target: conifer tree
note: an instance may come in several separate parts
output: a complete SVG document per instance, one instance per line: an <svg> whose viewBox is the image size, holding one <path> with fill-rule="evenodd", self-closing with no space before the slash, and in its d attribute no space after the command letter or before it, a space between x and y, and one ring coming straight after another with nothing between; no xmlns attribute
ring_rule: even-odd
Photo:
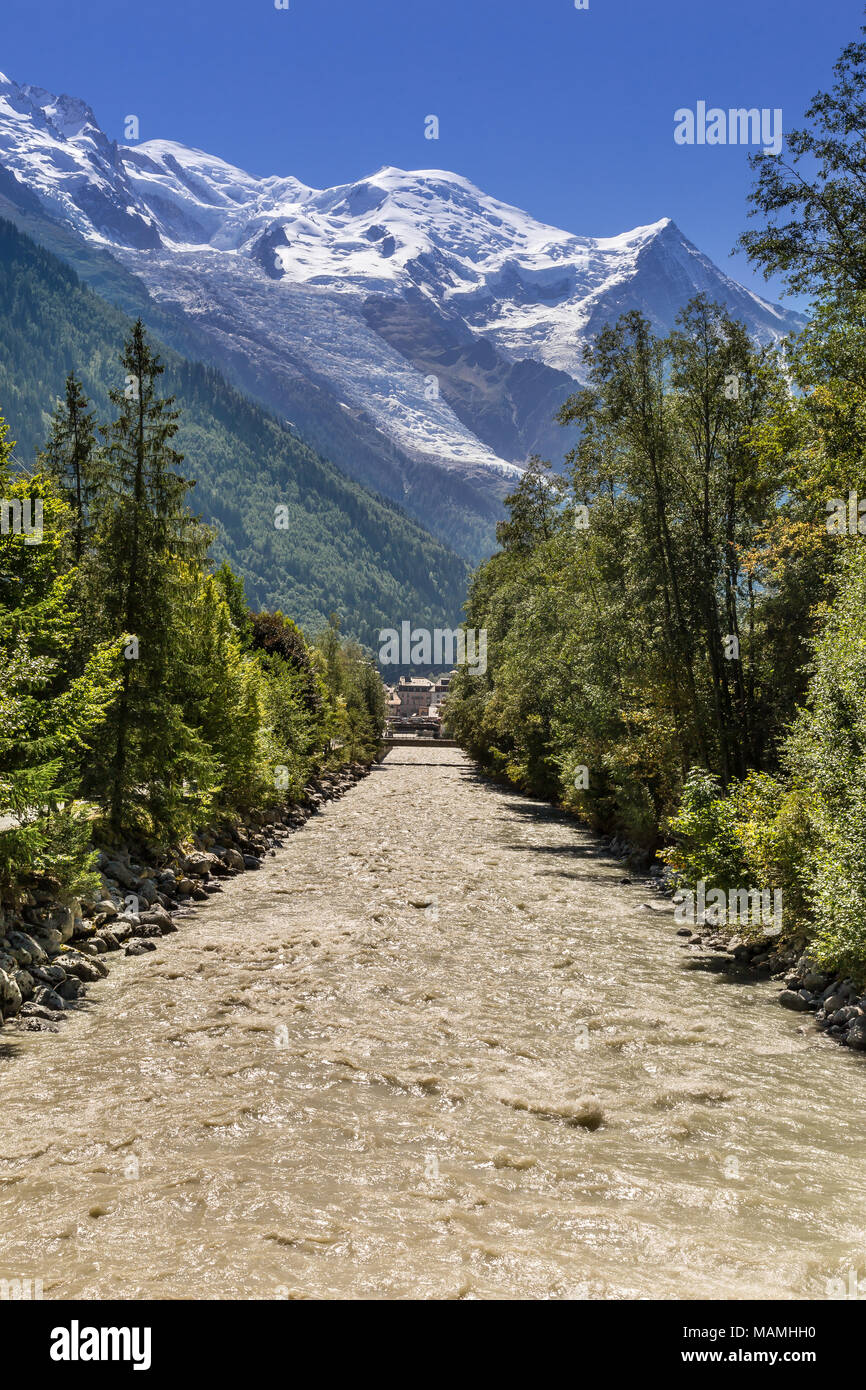
<svg viewBox="0 0 866 1390"><path fill-rule="evenodd" d="M207 548L207 534L187 510L184 500L192 484L175 472L183 457L171 446L178 427L173 398L158 395L158 381L164 369L147 342L142 322L138 319L125 345L121 360L125 375L125 387L110 392L118 417L103 431L106 438L104 473L97 514L96 581L101 627L106 636L123 637L125 658L121 689L100 743L92 774L94 789L103 799L114 834L133 829L146 833L175 832L184 802L184 781L193 781L206 752L172 696L173 645L178 625L182 623L180 559L201 561Z"/></svg>
<svg viewBox="0 0 866 1390"><path fill-rule="evenodd" d="M97 441L94 426L94 414L88 410L89 402L73 372L66 377L64 400L59 401L52 419L49 438L44 451L37 457L37 463L56 480L61 494L72 508L71 536L74 563L80 565L90 530L90 516L98 484Z"/></svg>

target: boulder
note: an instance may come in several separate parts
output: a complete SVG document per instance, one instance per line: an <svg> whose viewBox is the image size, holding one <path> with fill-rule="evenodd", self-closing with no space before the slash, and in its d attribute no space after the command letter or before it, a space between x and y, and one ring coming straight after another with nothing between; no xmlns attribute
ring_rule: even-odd
<svg viewBox="0 0 866 1390"><path fill-rule="evenodd" d="M65 1007L64 1001L54 989L46 986L39 987L33 997L32 1003L54 1012L62 1013Z"/></svg>
<svg viewBox="0 0 866 1390"><path fill-rule="evenodd" d="M54 988L66 979L66 971L60 964L54 964L41 967L35 966L31 968L31 973L35 980Z"/></svg>
<svg viewBox="0 0 866 1390"><path fill-rule="evenodd" d="M23 1001L26 1002L32 998L36 989L36 983L32 975L27 971L20 969L14 973L14 980L17 985Z"/></svg>
<svg viewBox="0 0 866 1390"><path fill-rule="evenodd" d="M90 958L78 953L68 952L63 955L64 968L68 977L73 977L85 982L93 982L107 975L108 971L106 966L96 958Z"/></svg>
<svg viewBox="0 0 866 1390"><path fill-rule="evenodd" d="M786 988L779 996L778 1001L783 1007L796 1011L807 1011L809 1007L808 999L800 993Z"/></svg>
<svg viewBox="0 0 866 1390"><path fill-rule="evenodd" d="M202 851L196 851L186 857L183 862L183 869L186 876L192 878L202 878L211 873L215 864L223 868L222 864L217 855Z"/></svg>
<svg viewBox="0 0 866 1390"><path fill-rule="evenodd" d="M33 935L48 956L53 957L59 953L64 944L64 940L58 930L45 927L34 930Z"/></svg>
<svg viewBox="0 0 866 1390"><path fill-rule="evenodd" d="M133 934L138 939L146 939L161 938L165 930L159 923L143 921Z"/></svg>
<svg viewBox="0 0 866 1390"><path fill-rule="evenodd" d="M825 974L812 971L807 971L803 978L802 983L803 987L811 992L821 992L825 990L830 982L829 977Z"/></svg>
<svg viewBox="0 0 866 1390"><path fill-rule="evenodd" d="M139 927L133 931L135 935L152 935L152 932L143 932L141 928L147 926L157 926L166 931L171 931L173 927L171 916L165 908L160 905L156 905L140 915Z"/></svg>
<svg viewBox="0 0 866 1390"><path fill-rule="evenodd" d="M126 865L117 860L112 860L105 863L103 871L107 877L113 879L118 883L130 889L135 889L138 881L137 875Z"/></svg>
<svg viewBox="0 0 866 1390"><path fill-rule="evenodd" d="M55 1022L63 1018L62 1012L50 1009L43 1005L30 1001L23 1005L21 1011L22 1018L33 1020L44 1020L50 1022ZM58 1031L55 1027L48 1031Z"/></svg>
<svg viewBox="0 0 866 1390"><path fill-rule="evenodd" d="M26 967L32 964L39 964L47 960L47 954L32 936L19 930L11 929L7 931L6 938L9 944L9 953L13 955L22 967Z"/></svg>

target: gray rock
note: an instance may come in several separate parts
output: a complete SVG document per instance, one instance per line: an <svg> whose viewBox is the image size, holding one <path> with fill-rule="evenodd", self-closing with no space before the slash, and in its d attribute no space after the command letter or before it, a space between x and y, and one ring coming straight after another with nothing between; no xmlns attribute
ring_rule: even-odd
<svg viewBox="0 0 866 1390"><path fill-rule="evenodd" d="M212 870L214 865L219 865L223 867L217 855L202 851L198 851L189 855L183 862L183 869L186 876L192 878L200 878L209 874Z"/></svg>
<svg viewBox="0 0 866 1390"><path fill-rule="evenodd" d="M49 957L54 957L60 952L61 946L65 944L65 940L61 932L53 928L44 927L34 930L34 937Z"/></svg>
<svg viewBox="0 0 866 1390"><path fill-rule="evenodd" d="M847 1001L847 995L838 992L823 1000L823 1007L828 1015L834 1014L844 1007Z"/></svg>
<svg viewBox="0 0 866 1390"><path fill-rule="evenodd" d="M831 1022L835 1025L845 1025L862 1016L862 1011L858 1006L850 1005L846 1005L835 1013L832 1016Z"/></svg>
<svg viewBox="0 0 866 1390"><path fill-rule="evenodd" d="M244 869L244 859L242 854L237 850L233 848L228 848L223 855L223 862L230 870L240 871Z"/></svg>
<svg viewBox="0 0 866 1390"><path fill-rule="evenodd" d="M6 972L0 969L0 1016L7 1017L16 1015L20 1011L23 1002L20 989L15 979Z"/></svg>
<svg viewBox="0 0 866 1390"><path fill-rule="evenodd" d="M820 993L824 991L830 982L829 978L826 974L809 971L803 977L802 983L803 987L812 992Z"/></svg>
<svg viewBox="0 0 866 1390"><path fill-rule="evenodd" d="M778 1002L784 1007L796 1011L805 1011L809 1008L808 998L797 992L787 989L782 991L778 998Z"/></svg>
<svg viewBox="0 0 866 1390"><path fill-rule="evenodd" d="M33 1003L51 1011L62 1013L65 1007L64 1001L55 990L47 986L43 986L37 990L33 997Z"/></svg>
<svg viewBox="0 0 866 1390"><path fill-rule="evenodd" d="M158 905L141 914L139 928L136 934L146 934L140 931L143 926L157 926L168 931L172 930L173 925L171 917L167 910L162 905Z"/></svg>
<svg viewBox="0 0 866 1390"><path fill-rule="evenodd" d="M22 1017L34 1019L41 1019L52 1022L56 1022L62 1019L63 1015L61 1011L49 1009L46 1005L35 1002L28 1002L22 1006L21 1013Z"/></svg>
<svg viewBox="0 0 866 1390"><path fill-rule="evenodd" d="M105 864L104 871L107 877L112 878L125 887L134 890L139 880L129 867L118 860L113 860Z"/></svg>
<svg viewBox="0 0 866 1390"><path fill-rule="evenodd" d="M30 971L36 980L51 987L55 987L66 979L66 971L60 964L47 964L43 966L33 966Z"/></svg>
<svg viewBox="0 0 866 1390"><path fill-rule="evenodd" d="M20 969L14 973L14 978L19 990L23 1001L26 1002L32 998L36 989L36 983L32 975L27 971Z"/></svg>
<svg viewBox="0 0 866 1390"><path fill-rule="evenodd" d="M80 980L74 977L70 977L57 987L57 994L66 1002L72 1002L79 998L83 991L84 987Z"/></svg>
<svg viewBox="0 0 866 1390"><path fill-rule="evenodd" d="M68 977L73 977L85 982L93 982L107 975L108 971L106 966L97 958L89 958L78 953L68 952L63 955L64 967Z"/></svg>
<svg viewBox="0 0 866 1390"><path fill-rule="evenodd" d="M149 940L135 940L125 948L125 955L130 956L138 956L157 949L154 942Z"/></svg>
<svg viewBox="0 0 866 1390"><path fill-rule="evenodd" d="M21 965L25 967L31 964L39 964L47 960L47 954L32 936L19 930L11 929L5 934L10 946L10 953L14 955Z"/></svg>
<svg viewBox="0 0 866 1390"><path fill-rule="evenodd" d="M261 865L259 859L249 854L243 854L243 860L244 868L248 870L257 870L261 868Z"/></svg>

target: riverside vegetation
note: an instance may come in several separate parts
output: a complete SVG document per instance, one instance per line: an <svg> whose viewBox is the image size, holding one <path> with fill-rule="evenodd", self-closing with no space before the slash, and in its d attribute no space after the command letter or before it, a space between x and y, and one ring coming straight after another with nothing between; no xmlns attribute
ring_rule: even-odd
<svg viewBox="0 0 866 1390"><path fill-rule="evenodd" d="M377 750L385 710L382 683L360 645L341 637L337 616L312 644L282 612L248 612L241 582L225 563L212 574L207 563L211 534L189 511L181 455L173 448L179 413L158 388L163 369L138 321L128 336L112 400L115 417L97 432L89 404L72 374L34 471L14 469L7 428L0 426L0 491L5 513L0 543L0 1015L22 1017L29 1027L51 1027L87 981L106 973L99 956L126 943L128 954L148 950L147 939L175 929L169 911L218 889L217 878L259 865L262 856L322 803L356 781Z"/></svg>
<svg viewBox="0 0 866 1390"><path fill-rule="evenodd" d="M783 936L769 940L756 925L739 926L734 949L787 977L782 1003L816 1013L819 1023L857 1048L866 1047L866 577L863 527L830 524L850 497L866 493L866 43L855 42L839 58L834 87L811 103L805 128L789 135L785 156L756 155L753 208L764 224L741 239L756 264L814 300L809 326L781 350L757 349L724 310L700 297L683 309L676 332L659 339L638 312L625 315L588 349L588 386L564 405L559 421L579 429L565 478L553 477L537 458L510 499L510 516L498 529L500 549L473 577L466 621L488 632L488 669L482 676L461 671L452 687L448 716L457 738L492 773L571 808L588 823L666 860L679 884L783 891Z"/></svg>

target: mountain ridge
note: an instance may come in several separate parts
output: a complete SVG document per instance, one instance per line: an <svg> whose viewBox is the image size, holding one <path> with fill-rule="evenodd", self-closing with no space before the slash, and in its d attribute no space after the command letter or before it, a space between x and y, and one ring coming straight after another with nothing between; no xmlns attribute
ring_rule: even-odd
<svg viewBox="0 0 866 1390"><path fill-rule="evenodd" d="M203 356L299 431L345 472L394 499L438 536L474 560L490 550L502 500L534 453L561 464L571 441L553 419L564 400L585 380L584 348L601 327L629 309L641 309L656 331L669 332L680 308L699 291L726 304L761 343L799 327L803 319L747 290L715 266L668 217L605 239L582 236L541 222L446 169L406 171L387 164L367 178L317 190L290 176L255 176L201 150L164 138L123 145L107 138L87 103L0 78L0 160L10 201L35 197L48 217L65 225L89 250L109 255L144 285L155 303L177 315L178 331L190 334Z"/></svg>

